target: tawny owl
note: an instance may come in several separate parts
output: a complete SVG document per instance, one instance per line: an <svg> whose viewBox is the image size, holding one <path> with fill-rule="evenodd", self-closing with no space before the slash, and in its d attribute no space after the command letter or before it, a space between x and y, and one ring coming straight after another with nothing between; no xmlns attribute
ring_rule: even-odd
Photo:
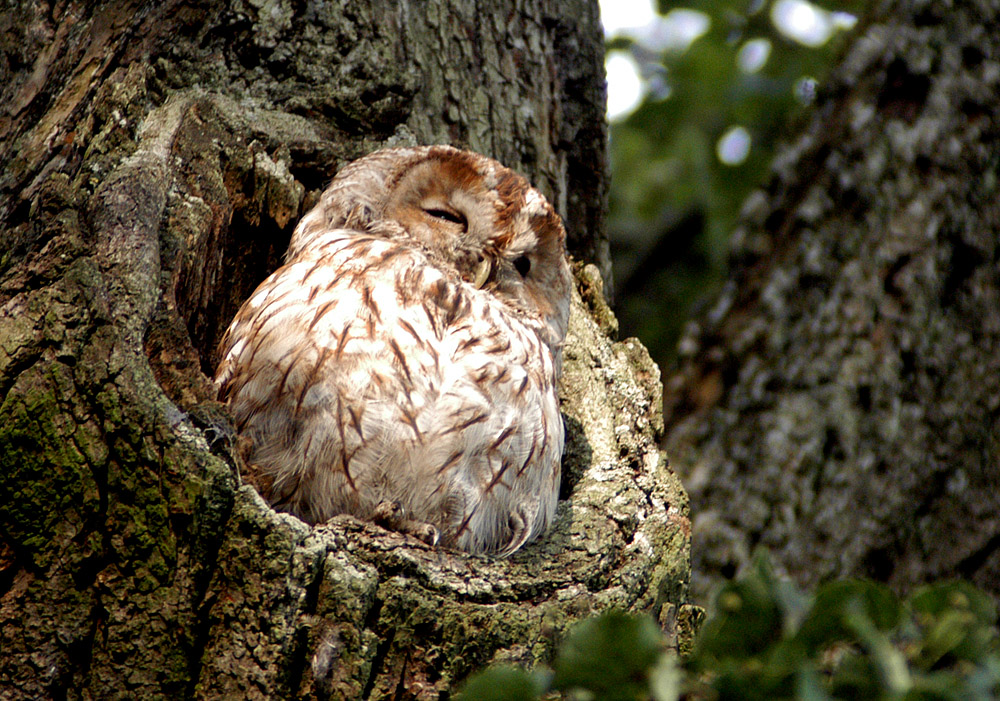
<svg viewBox="0 0 1000 701"><path fill-rule="evenodd" d="M510 554L543 532L554 516L564 438L556 388L568 320L571 282L561 221L545 198L523 178L491 159L445 146L382 150L344 167L292 235L285 264L264 281L237 314L224 337L216 380L220 398L229 403L238 427L253 443L249 461L264 495L274 507L316 524L340 513L421 526L426 539L472 552Z"/></svg>

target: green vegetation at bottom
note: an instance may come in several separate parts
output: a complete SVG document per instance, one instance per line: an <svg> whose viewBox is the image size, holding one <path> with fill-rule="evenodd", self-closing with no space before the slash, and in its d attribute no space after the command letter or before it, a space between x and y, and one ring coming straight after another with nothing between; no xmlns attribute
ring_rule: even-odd
<svg viewBox="0 0 1000 701"><path fill-rule="evenodd" d="M964 581L949 581L924 586L903 601L884 585L864 580L839 580L822 585L809 595L774 574L767 556L760 553L747 573L723 586L715 599L714 611L700 631L692 656L682 660L669 650L657 626L648 618L612 611L575 625L561 645L551 669L490 668L471 677L458 694L460 701L505 701L566 698L597 701L656 700L778 700L826 701L836 699L922 701L968 701L1000 698L1000 658L996 605L992 598Z"/></svg>

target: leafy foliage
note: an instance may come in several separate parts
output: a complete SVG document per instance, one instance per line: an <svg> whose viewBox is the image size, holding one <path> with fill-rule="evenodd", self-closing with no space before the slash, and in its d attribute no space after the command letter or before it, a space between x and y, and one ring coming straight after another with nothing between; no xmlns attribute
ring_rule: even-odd
<svg viewBox="0 0 1000 701"><path fill-rule="evenodd" d="M529 672L510 667L489 669L471 678L458 697L463 701L522 701L563 698L599 701L754 700L830 701L834 699L936 701L995 699L1000 692L1000 654L996 602L965 581L939 582L919 590L903 602L882 584L863 580L841 580L822 585L811 597L775 575L766 557L760 554L747 574L725 585L716 598L715 611L700 631L694 653L682 662L668 649L656 625L648 618L611 611L573 627L557 653L553 671L542 668Z"/></svg>
<svg viewBox="0 0 1000 701"><path fill-rule="evenodd" d="M843 45L844 32L818 46L805 45L781 33L770 17L779 0L688 0L682 7L703 13L709 20L708 30L689 45L656 51L634 37L620 36L610 39L608 50L625 52L637 62L650 90L638 109L610 127L611 182L609 232L613 247L619 315L624 330L641 338L661 365L671 358L680 330L694 302L716 289L724 277L727 245L741 205L753 188L763 183L778 140L789 122L802 113ZM751 147L744 161L726 165L717 157L717 145L725 132L738 125L750 137ZM820 0L814 3L825 10L860 15L868 5L867 0ZM751 48L766 47L766 61L752 72L741 57ZM676 3L659 0L661 14L680 9Z"/></svg>

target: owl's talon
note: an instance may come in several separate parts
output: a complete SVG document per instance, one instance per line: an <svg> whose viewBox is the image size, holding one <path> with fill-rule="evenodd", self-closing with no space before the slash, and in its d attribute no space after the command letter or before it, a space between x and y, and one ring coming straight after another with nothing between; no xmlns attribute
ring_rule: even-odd
<svg viewBox="0 0 1000 701"><path fill-rule="evenodd" d="M410 519L403 519L396 523L392 529L401 534L411 536L430 546L436 546L441 538L438 529L431 524Z"/></svg>
<svg viewBox="0 0 1000 701"><path fill-rule="evenodd" d="M432 546L436 545L440 539L440 533L436 527L428 523L412 519L405 518L405 508L397 501L387 500L378 504L372 512L372 521L385 529L412 536L425 543Z"/></svg>
<svg viewBox="0 0 1000 701"><path fill-rule="evenodd" d="M411 534L415 537L430 546L436 546L440 539L440 533L437 528L430 524L421 524L417 522L412 522L420 527Z"/></svg>
<svg viewBox="0 0 1000 701"><path fill-rule="evenodd" d="M380 503L376 506L372 514L372 519L376 524L396 531L394 524L404 519L404 509L398 501L388 500Z"/></svg>

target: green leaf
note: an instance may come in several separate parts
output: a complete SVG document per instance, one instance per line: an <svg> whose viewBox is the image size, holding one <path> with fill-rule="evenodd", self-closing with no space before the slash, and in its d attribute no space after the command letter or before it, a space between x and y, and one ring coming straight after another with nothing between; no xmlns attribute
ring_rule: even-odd
<svg viewBox="0 0 1000 701"><path fill-rule="evenodd" d="M649 687L648 676L650 669L659 658L663 649L662 633L650 618L617 612L607 612L597 617L580 622L572 629L557 655L552 686L563 691L583 689L593 693L595 699L608 700L647 698Z"/></svg>
<svg viewBox="0 0 1000 701"><path fill-rule="evenodd" d="M959 581L937 583L920 589L911 597L909 604L923 633L919 649L914 655L915 661L925 668L930 668L950 658L979 662L987 654L995 651L997 612L996 603L987 595L968 583Z"/></svg>
<svg viewBox="0 0 1000 701"><path fill-rule="evenodd" d="M898 625L901 619L903 608L896 596L886 586L870 581L851 579L832 582L822 586L817 592L812 606L801 625L797 638L805 647L808 654L814 655L822 648L836 642L857 639L857 627L848 622L859 616L876 631L887 631Z"/></svg>
<svg viewBox="0 0 1000 701"><path fill-rule="evenodd" d="M536 701L545 689L539 682L539 678L519 668L507 666L495 666L474 675L465 683L457 696L457 701Z"/></svg>
<svg viewBox="0 0 1000 701"><path fill-rule="evenodd" d="M893 646L876 621L877 615L873 616L873 611L865 606L865 599L856 598L846 603L843 621L846 628L851 631L867 650L884 689L892 695L902 695L912 688L912 678L903 654Z"/></svg>
<svg viewBox="0 0 1000 701"><path fill-rule="evenodd" d="M716 596L713 615L706 623L699 637L694 656L701 664L712 665L712 660L741 659L762 654L781 639L784 620L783 604L794 599L788 593L786 584L779 584L766 557L758 555L748 572L737 580L726 583Z"/></svg>
<svg viewBox="0 0 1000 701"><path fill-rule="evenodd" d="M979 623L992 626L997 623L997 606L993 599L970 583L961 581L946 581L932 584L917 590L910 599L909 603L915 612L937 615L950 610L968 610Z"/></svg>

